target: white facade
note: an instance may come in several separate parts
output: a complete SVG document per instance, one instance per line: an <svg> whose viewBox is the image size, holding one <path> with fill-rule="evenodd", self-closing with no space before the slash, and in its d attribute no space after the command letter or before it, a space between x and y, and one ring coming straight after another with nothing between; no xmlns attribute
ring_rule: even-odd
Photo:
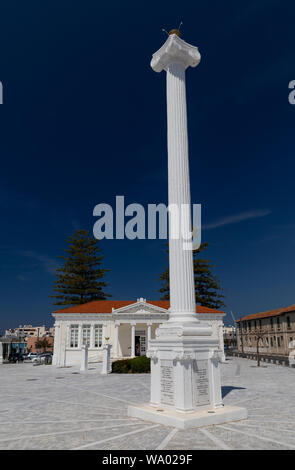
<svg viewBox="0 0 295 470"><path fill-rule="evenodd" d="M169 310L153 304L141 298L135 302L121 308L113 309L111 313L86 313L70 312L66 309L53 314L55 321L54 352L53 365L61 367L81 364L82 350L83 343L88 345L88 363L102 361L105 343L112 344L111 359L133 357L146 354L150 339L154 339L156 329L168 320ZM226 313L197 307L202 312L198 314L199 319L212 326L214 339L218 339L220 351L223 351L223 317ZM203 313L204 309L211 313Z"/></svg>

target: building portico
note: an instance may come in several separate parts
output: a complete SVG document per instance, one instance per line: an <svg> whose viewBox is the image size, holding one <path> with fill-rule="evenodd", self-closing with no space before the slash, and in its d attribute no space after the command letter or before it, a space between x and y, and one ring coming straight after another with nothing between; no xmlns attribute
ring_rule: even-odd
<svg viewBox="0 0 295 470"><path fill-rule="evenodd" d="M132 321L131 323L125 322L119 323L115 323L115 334L113 346L114 347L113 358L134 357L146 354L150 339L155 338L155 331L159 324L160 323L144 323Z"/></svg>
<svg viewBox="0 0 295 470"><path fill-rule="evenodd" d="M115 327L114 346L114 357L133 357L147 354L145 353L147 352L150 339L154 338L156 328L162 323L168 319L168 314L166 309L146 303L146 299L141 298L135 303L112 311L112 315Z"/></svg>

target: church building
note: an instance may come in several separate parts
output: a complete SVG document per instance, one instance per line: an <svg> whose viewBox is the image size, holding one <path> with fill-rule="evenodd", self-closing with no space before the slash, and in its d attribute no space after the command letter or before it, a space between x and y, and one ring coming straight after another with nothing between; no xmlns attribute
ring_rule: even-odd
<svg viewBox="0 0 295 470"><path fill-rule="evenodd" d="M81 364L81 346L87 343L89 363L102 361L102 348L106 342L112 345L111 358L126 358L145 355L148 348L149 340L155 338L155 332L159 325L168 320L170 305L169 301L148 301L143 298L133 301L117 301L113 300L95 301L55 311L52 314L55 319L55 325L53 365L61 367ZM200 320L212 325L213 331L213 336L219 340L219 347L224 356L223 331L223 319L225 312L197 305L196 310Z"/></svg>

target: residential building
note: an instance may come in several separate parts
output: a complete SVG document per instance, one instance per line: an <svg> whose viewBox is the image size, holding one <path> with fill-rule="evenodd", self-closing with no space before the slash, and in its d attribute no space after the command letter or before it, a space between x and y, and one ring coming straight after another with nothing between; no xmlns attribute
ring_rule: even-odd
<svg viewBox="0 0 295 470"><path fill-rule="evenodd" d="M5 352L5 357L9 355L10 352L39 352L39 350L36 346L37 341L46 338L49 344L47 348L48 352L53 350L54 337L54 328L52 327L48 329L43 325L41 326L23 325L25 326L20 325L18 328L6 330L5 337L1 339L2 345Z"/></svg>
<svg viewBox="0 0 295 470"><path fill-rule="evenodd" d="M27 352L43 352L44 348L42 347L38 347L38 338L34 336L31 336L26 338L26 348ZM44 335L46 336L39 337L39 341L45 339L46 339L47 342L46 351L53 351L54 340L54 336L52 335Z"/></svg>
<svg viewBox="0 0 295 470"><path fill-rule="evenodd" d="M5 331L5 337L9 338L11 337L25 340L28 337L41 337L47 333L46 327L44 325L42 326L33 327L32 325L25 325L23 326L21 325L17 328L13 329L9 329Z"/></svg>
<svg viewBox="0 0 295 470"><path fill-rule="evenodd" d="M234 326L224 326L223 329L224 344L230 347L236 346L236 327Z"/></svg>
<svg viewBox="0 0 295 470"><path fill-rule="evenodd" d="M2 361L7 361L10 355L16 353L25 353L26 351L26 342L21 339L10 337L11 338L4 337L0 337L0 364L4 362Z"/></svg>
<svg viewBox="0 0 295 470"><path fill-rule="evenodd" d="M259 350L262 355L283 356L288 356L292 349L292 345L295 339L295 305L291 306L249 315L245 316L237 321L238 329L238 351L245 353L256 353L257 349L257 342L259 337Z"/></svg>

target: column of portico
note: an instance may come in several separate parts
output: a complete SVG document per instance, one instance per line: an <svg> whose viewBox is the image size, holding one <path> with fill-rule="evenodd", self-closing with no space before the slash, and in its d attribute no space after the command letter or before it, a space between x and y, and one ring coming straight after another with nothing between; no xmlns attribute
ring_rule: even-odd
<svg viewBox="0 0 295 470"><path fill-rule="evenodd" d="M60 351L60 325L56 323L54 325L54 342L52 365L57 365L58 363Z"/></svg>
<svg viewBox="0 0 295 470"><path fill-rule="evenodd" d="M135 328L136 324L137 323L133 322L131 324L131 357L135 357Z"/></svg>
<svg viewBox="0 0 295 470"><path fill-rule="evenodd" d="M117 357L118 357L119 347L119 329L120 323L115 323L115 337L114 352L114 356Z"/></svg>
<svg viewBox="0 0 295 470"><path fill-rule="evenodd" d="M102 331L102 338L103 336L102 341L102 345L105 346L106 342L106 326L107 325L103 324Z"/></svg>
<svg viewBox="0 0 295 470"><path fill-rule="evenodd" d="M148 339L147 337L148 341L147 344L147 349L149 349L149 346L151 338L151 327L152 323L150 322L148 322L147 325L147 335Z"/></svg>
<svg viewBox="0 0 295 470"><path fill-rule="evenodd" d="M62 367L66 365L66 350L69 345L70 329L70 323L63 326L60 322L59 339L59 345L58 361L56 365L62 366Z"/></svg>

